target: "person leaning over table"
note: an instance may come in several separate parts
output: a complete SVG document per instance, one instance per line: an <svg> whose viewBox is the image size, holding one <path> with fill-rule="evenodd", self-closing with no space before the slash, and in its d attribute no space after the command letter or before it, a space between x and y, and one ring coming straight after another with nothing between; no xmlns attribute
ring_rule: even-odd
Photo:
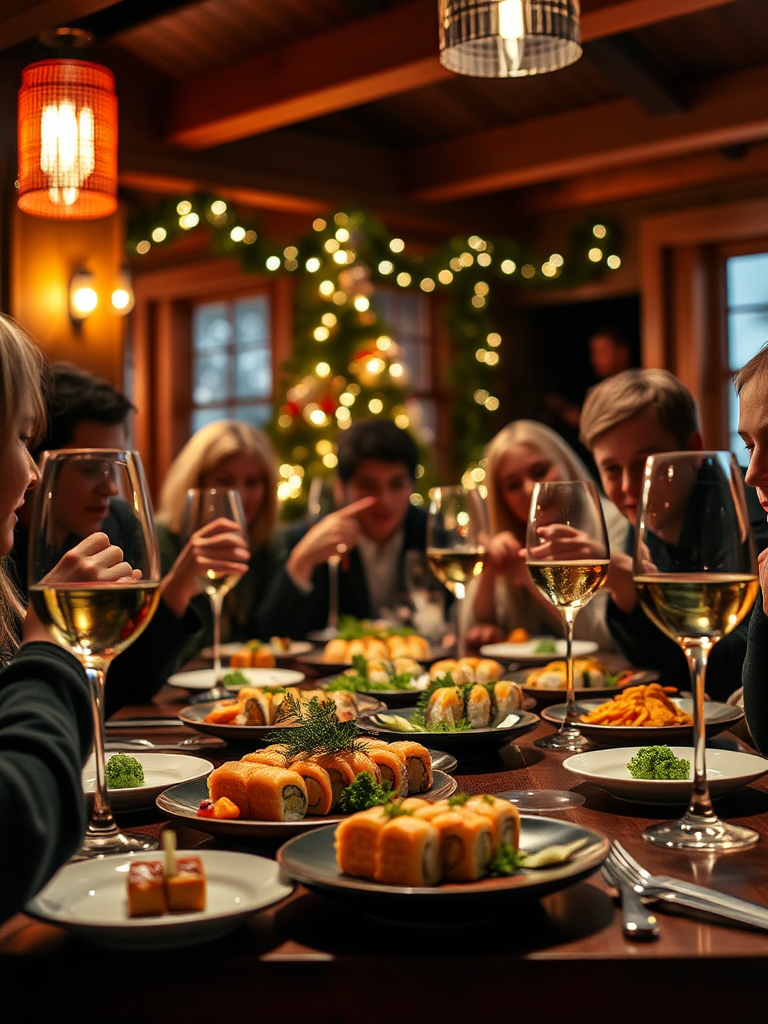
<svg viewBox="0 0 768 1024"><path fill-rule="evenodd" d="M647 617L639 604L632 576L632 549L646 456L662 452L703 450L697 408L693 395L671 372L660 369L629 369L594 386L588 391L581 415L581 440L592 452L605 493L627 519L631 527L625 552L613 552L606 586L609 596L606 613L608 626L618 647L634 666L660 670L663 683L687 690L690 686L690 671L682 649ZM724 700L739 687L746 648L748 624L746 619L713 647L707 670L707 692L713 699ZM753 493L748 490L748 511L758 552L768 546L768 525Z"/></svg>
<svg viewBox="0 0 768 1024"><path fill-rule="evenodd" d="M740 411L738 432L744 442L749 459L745 480L750 488L754 488L765 519L768 512L768 343L734 376L734 386L739 397ZM751 614L742 679L745 716L754 741L763 755L768 754L768 549L761 551L758 561L761 592Z"/></svg>
<svg viewBox="0 0 768 1024"><path fill-rule="evenodd" d="M286 557L285 541L282 531L276 530L277 512L277 473L274 453L266 434L251 425L233 420L219 420L204 426L189 439L171 464L161 489L156 518L162 570L167 571L190 545L183 546L182 533L188 488L226 488L240 492L246 522L247 546L239 555L247 561L247 568L236 587L225 596L222 617L222 642L269 638L275 631L266 631L262 615L265 598ZM210 600L200 591L191 603L203 624L202 630L186 648L185 654L188 659L213 641L213 617ZM215 529L215 524L209 524L198 533L206 534Z"/></svg>
<svg viewBox="0 0 768 1024"><path fill-rule="evenodd" d="M201 620L189 604L199 589L198 575L207 559L214 559L220 568L239 573L244 573L248 555L240 531L224 521L199 533L163 567L162 598L149 626L110 666L105 691L105 713L108 717L124 704L148 702L186 658L188 649L202 630ZM67 363L53 363L47 392L48 428L32 452L39 464L45 450L88 448L129 449L130 421L135 409L126 396L96 376ZM98 528L122 547L128 560L132 557L130 526L135 521L115 494L113 482L102 473L93 473L83 465L59 480L59 491L65 511L69 537L63 548L69 548ZM13 554L17 588L26 596L28 510L22 512L15 536Z"/></svg>
<svg viewBox="0 0 768 1024"><path fill-rule="evenodd" d="M520 552L525 546L527 523L532 494L537 483L573 480L592 481L591 474L580 458L556 432L540 422L522 419L508 424L485 447L485 462L488 514L492 537L488 559L480 576L470 584L465 602L468 624L467 641L472 647L504 640L511 629L523 627L532 635L562 633L561 613L534 585ZM599 593L580 613L576 620L576 638L596 640L602 650L612 650L614 646L605 618L606 595ZM628 524L612 503L601 497L611 550L624 550Z"/></svg>
<svg viewBox="0 0 768 1024"><path fill-rule="evenodd" d="M340 435L335 483L337 509L310 527L296 527L288 536L290 554L268 597L265 614L269 632L299 638L326 625L329 608L328 558L340 553L338 612L362 618L378 617L384 609L392 608L404 587L404 564L406 550L425 551L427 513L411 503L419 450L409 434L388 420L359 420Z"/></svg>
<svg viewBox="0 0 768 1024"><path fill-rule="evenodd" d="M0 876L0 922L19 910L80 846L86 829L86 810L81 777L82 766L90 753L94 731L86 673L73 655L55 644L32 610L26 613L6 569L6 558L12 546L14 525L28 491L37 484L40 474L27 448L43 427L46 409L40 385L47 363L26 333L9 318L0 314L0 558L0 704ZM132 572L119 550L101 533L77 546L62 559L61 569L74 566L81 579L86 555L95 579L118 579ZM24 631L19 648L19 630Z"/></svg>

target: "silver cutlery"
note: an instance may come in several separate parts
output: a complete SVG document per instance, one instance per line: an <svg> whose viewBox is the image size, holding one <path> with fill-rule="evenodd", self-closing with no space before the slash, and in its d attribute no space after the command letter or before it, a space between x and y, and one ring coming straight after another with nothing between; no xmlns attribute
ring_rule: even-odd
<svg viewBox="0 0 768 1024"><path fill-rule="evenodd" d="M664 900L673 905L678 905L718 915L728 919L768 931L768 908L718 891L666 875L652 875L634 860L618 841L613 841L606 862L609 870L615 877L625 879L636 894Z"/></svg>
<svg viewBox="0 0 768 1024"><path fill-rule="evenodd" d="M604 863L602 869L603 877L608 885L618 890L622 915L623 933L627 939L635 940L650 940L658 938L659 932L659 925L656 917L642 902L640 898L628 881L620 873L615 873Z"/></svg>
<svg viewBox="0 0 768 1024"><path fill-rule="evenodd" d="M112 752L132 750L140 750L157 752L180 751L187 751L202 748L211 748L225 746L224 742L206 736L201 735L186 738L174 743L155 743L149 740L136 738L126 739L108 739L105 743L105 751Z"/></svg>
<svg viewBox="0 0 768 1024"><path fill-rule="evenodd" d="M109 719L105 724L106 730L121 729L133 729L154 728L171 729L184 727L184 723L179 718L169 717L148 717Z"/></svg>

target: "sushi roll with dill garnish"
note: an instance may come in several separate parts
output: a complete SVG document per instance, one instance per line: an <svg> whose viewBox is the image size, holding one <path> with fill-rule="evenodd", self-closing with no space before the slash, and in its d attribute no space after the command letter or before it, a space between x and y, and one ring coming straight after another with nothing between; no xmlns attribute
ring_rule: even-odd
<svg viewBox="0 0 768 1024"><path fill-rule="evenodd" d="M492 704L488 686L477 683L467 688L465 704L465 712L472 729L488 727L491 719Z"/></svg>

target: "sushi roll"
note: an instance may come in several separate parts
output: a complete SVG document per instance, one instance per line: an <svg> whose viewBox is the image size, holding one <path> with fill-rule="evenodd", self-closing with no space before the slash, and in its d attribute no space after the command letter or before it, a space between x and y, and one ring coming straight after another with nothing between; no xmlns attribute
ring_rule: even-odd
<svg viewBox="0 0 768 1024"><path fill-rule="evenodd" d="M470 689L466 698L466 714L471 728L474 729L487 727L490 723L492 710L490 694L486 686L476 683Z"/></svg>
<svg viewBox="0 0 768 1024"><path fill-rule="evenodd" d="M411 634L405 638L409 656L415 659L424 658L428 658L430 653L429 648L429 644L425 638L417 634Z"/></svg>
<svg viewBox="0 0 768 1024"><path fill-rule="evenodd" d="M503 671L503 667L497 660L481 658L478 659L474 669L475 675L475 680L479 683L485 683L497 680L501 677Z"/></svg>
<svg viewBox="0 0 768 1024"><path fill-rule="evenodd" d="M431 817L431 824L438 830L440 837L440 847L443 876L451 881L466 882L475 881L484 875L493 855L493 839L489 819L462 809L449 811Z"/></svg>
<svg viewBox="0 0 768 1024"><path fill-rule="evenodd" d="M288 765L289 769L302 777L307 790L307 814L315 816L322 816L328 814L333 806L334 798L329 772L312 760L300 760L292 762Z"/></svg>
<svg viewBox="0 0 768 1024"><path fill-rule="evenodd" d="M341 662L352 661L348 653L348 641L337 638L328 642L324 648L323 659L327 662L333 662L337 663Z"/></svg>
<svg viewBox="0 0 768 1024"><path fill-rule="evenodd" d="M390 815L378 806L354 814L340 823L336 829L334 841L337 863L342 872L357 877L374 878L377 845L380 832L391 819Z"/></svg>
<svg viewBox="0 0 768 1024"><path fill-rule="evenodd" d="M272 707L273 695L255 688L244 688L238 693L238 699L244 702L243 714L245 719L244 724L259 726L269 725L273 724L275 715ZM247 689L248 694L244 699L239 695L245 693Z"/></svg>
<svg viewBox="0 0 768 1024"><path fill-rule="evenodd" d="M297 821L303 819L306 815L308 803L307 789L302 776L295 771L275 766L263 766L257 768L257 773L253 778L247 781L250 815L254 820L277 821Z"/></svg>
<svg viewBox="0 0 768 1024"><path fill-rule="evenodd" d="M395 752L390 750L386 744L382 746L370 746L366 744L365 752L379 770L381 782L390 782L392 796L396 798L407 795L408 789L408 779L405 761Z"/></svg>
<svg viewBox="0 0 768 1024"><path fill-rule="evenodd" d="M240 759L244 762L269 766L285 767L285 755L280 751L272 747L268 747L245 755Z"/></svg>
<svg viewBox="0 0 768 1024"><path fill-rule="evenodd" d="M433 692L429 698L425 712L425 720L428 726L444 723L454 724L460 721L464 714L465 707L462 693L458 686L452 687L440 687Z"/></svg>
<svg viewBox="0 0 768 1024"><path fill-rule="evenodd" d="M389 744L390 749L403 759L405 763L408 781L408 796L425 792L432 786L433 778L430 752L424 746L414 741L403 740L394 742Z"/></svg>
<svg viewBox="0 0 768 1024"><path fill-rule="evenodd" d="M432 823L409 815L392 817L379 832L375 860L374 879L381 883L406 887L424 887L438 884L441 876L440 839L439 832Z"/></svg>
<svg viewBox="0 0 768 1024"><path fill-rule="evenodd" d="M244 761L227 762L212 771L208 777L207 783L210 800L214 803L224 796L234 803L238 808L241 818L250 818L250 804L249 785L265 766Z"/></svg>
<svg viewBox="0 0 768 1024"><path fill-rule="evenodd" d="M500 799L489 794L471 796L464 805L465 809L486 818L490 821L495 849L499 847L501 843L506 843L517 849L519 845L520 815L516 807L507 800Z"/></svg>
<svg viewBox="0 0 768 1024"><path fill-rule="evenodd" d="M325 769L328 773L332 789L333 796L332 809L337 806L341 792L345 787L353 783L356 777L352 766L339 755L329 754L317 754L308 759Z"/></svg>
<svg viewBox="0 0 768 1024"><path fill-rule="evenodd" d="M336 705L336 713L338 721L351 721L358 717L358 712L355 693L347 691L333 691L330 695L331 698ZM323 700L327 701L329 695L325 695Z"/></svg>
<svg viewBox="0 0 768 1024"><path fill-rule="evenodd" d="M523 695L522 690L518 684L505 680L499 680L493 684L493 702L495 706L495 712L492 723L495 727L506 719L508 715L523 707Z"/></svg>
<svg viewBox="0 0 768 1024"><path fill-rule="evenodd" d="M351 767L355 775L355 777L363 772L368 772L378 785L381 781L381 771L370 755L362 750L355 749L340 755Z"/></svg>
<svg viewBox="0 0 768 1024"><path fill-rule="evenodd" d="M365 645L365 655L367 659L389 658L389 650L387 644L383 640L373 637L369 637L364 641Z"/></svg>
<svg viewBox="0 0 768 1024"><path fill-rule="evenodd" d="M466 681L463 677L463 671L458 661L454 659L442 659L432 664L429 671L429 677L431 682L450 674L454 683L459 684Z"/></svg>

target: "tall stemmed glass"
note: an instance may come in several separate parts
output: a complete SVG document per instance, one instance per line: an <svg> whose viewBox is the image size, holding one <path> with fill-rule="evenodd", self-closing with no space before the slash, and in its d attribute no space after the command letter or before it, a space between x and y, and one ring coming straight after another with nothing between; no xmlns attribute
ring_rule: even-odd
<svg viewBox="0 0 768 1024"><path fill-rule="evenodd" d="M118 830L111 812L105 774L104 733L104 690L106 673L111 660L134 641L150 621L159 600L160 562L150 503L139 456L129 451L85 449L49 452L35 500L30 540L29 593L35 612L57 642L70 649L85 667L89 679L95 737L96 784L90 820L80 857L157 848L157 840L150 836L126 835ZM91 504L84 510L74 497L85 488Z"/></svg>
<svg viewBox="0 0 768 1024"><path fill-rule="evenodd" d="M706 668L712 646L735 628L751 608L758 591L757 566L747 511L742 476L733 454L716 452L677 452L654 455L647 458L639 507L634 562L634 577L640 603L651 619L681 646L689 665L694 696L694 780L690 804L682 820L649 827L643 834L649 842L675 848L707 850L726 850L752 846L759 836L751 830L719 820L712 807L706 775L704 703Z"/></svg>
<svg viewBox="0 0 768 1024"><path fill-rule="evenodd" d="M182 527L182 535L185 543L201 528L220 518L233 521L246 533L245 515L239 490L223 488L190 488L188 492ZM210 569L198 578L210 601L213 615L213 638L214 686L198 695L195 700L199 701L231 696L222 683L223 675L221 656L221 623L223 602L226 595L241 579L241 575Z"/></svg>
<svg viewBox="0 0 768 1024"><path fill-rule="evenodd" d="M606 529L597 488L592 481L539 482L533 492L528 520L526 542L526 562L529 573L536 587L562 613L566 642L566 672L567 690L565 714L560 729L554 734L535 741L537 747L565 751L581 751L590 745L576 727L578 716L575 704L572 651L574 623L578 611L586 605L605 583L609 565L609 549Z"/></svg>
<svg viewBox="0 0 768 1024"><path fill-rule="evenodd" d="M457 601L457 648L459 657L466 656L466 631L462 607L468 581L481 573L487 555L489 540L489 529L486 505L480 490L459 486L435 487L431 492L427 529L427 557L433 573L455 596Z"/></svg>

